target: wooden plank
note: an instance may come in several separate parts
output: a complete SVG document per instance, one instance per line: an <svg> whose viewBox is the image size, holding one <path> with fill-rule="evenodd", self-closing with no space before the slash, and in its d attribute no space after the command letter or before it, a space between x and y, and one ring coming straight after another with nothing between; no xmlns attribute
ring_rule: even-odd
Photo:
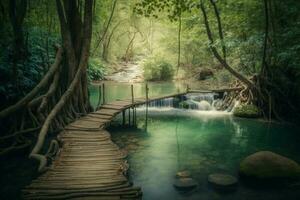
<svg viewBox="0 0 300 200"><path fill-rule="evenodd" d="M110 121L113 117L114 116L107 115L103 115L99 113L98 113L93 112L89 114L89 116L100 119L108 119Z"/></svg>
<svg viewBox="0 0 300 200"><path fill-rule="evenodd" d="M104 115L114 116L122 111L120 108L120 110L110 109L103 109L105 108L101 109L95 112L93 112L93 114L97 114Z"/></svg>
<svg viewBox="0 0 300 200"><path fill-rule="evenodd" d="M101 106L99 110L102 109L108 109L117 110L121 110L126 109L126 106L120 105L110 104L106 104L102 106Z"/></svg>

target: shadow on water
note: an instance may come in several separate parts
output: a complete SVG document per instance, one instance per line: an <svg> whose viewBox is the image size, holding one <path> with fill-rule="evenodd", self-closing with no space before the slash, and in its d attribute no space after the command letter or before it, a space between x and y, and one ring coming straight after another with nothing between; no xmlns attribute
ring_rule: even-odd
<svg viewBox="0 0 300 200"><path fill-rule="evenodd" d="M276 152L300 162L300 149L299 145L300 139L299 133L299 128L291 125L273 124L269 124L261 121L235 118L229 114L224 112L206 112L181 110L169 108L165 109L150 109L148 123L148 132L143 131L144 121L144 108L138 109L138 125L137 129L124 128L119 125L119 118L114 122L110 128L114 142L129 151L130 177L135 184L143 187L144 199L192 199L223 199L227 200L254 199L263 200L300 199L300 194L299 187L288 185L284 186L276 182L268 183L261 185L254 181L249 186L249 182L240 181L235 191L227 192L216 190L209 185L207 181L207 176L213 172L228 173L238 177L238 167L241 160L248 155L261 150L267 150ZM187 193L180 193L173 188L173 184L175 179L175 175L178 170L177 160L179 160L180 166L180 170L187 170L191 172L192 176L197 182L199 186L195 191ZM176 123L178 127L179 154L177 156Z"/></svg>

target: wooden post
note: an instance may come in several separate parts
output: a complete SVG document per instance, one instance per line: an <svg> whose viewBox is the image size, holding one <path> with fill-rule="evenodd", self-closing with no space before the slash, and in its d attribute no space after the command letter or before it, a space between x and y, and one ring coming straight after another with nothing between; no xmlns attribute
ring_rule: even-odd
<svg viewBox="0 0 300 200"><path fill-rule="evenodd" d="M134 126L135 122L135 118L134 107L134 96L133 85L131 85L131 91L132 105L132 109L131 107L132 111L132 121L131 125ZM130 113L130 109L129 107L129 111ZM129 124L130 126L130 123Z"/></svg>
<svg viewBox="0 0 300 200"><path fill-rule="evenodd" d="M132 104L134 104L134 98L133 85L131 85L131 94L132 100Z"/></svg>
<svg viewBox="0 0 300 200"><path fill-rule="evenodd" d="M96 108L97 110L100 106L101 102L101 85L98 85L98 102Z"/></svg>
<svg viewBox="0 0 300 200"><path fill-rule="evenodd" d="M134 127L137 127L137 118L136 111L136 107L134 107Z"/></svg>
<svg viewBox="0 0 300 200"><path fill-rule="evenodd" d="M132 107L132 126L134 126L135 122L135 118L134 107Z"/></svg>
<svg viewBox="0 0 300 200"><path fill-rule="evenodd" d="M102 93L103 97L103 101L102 104L105 104L105 85L106 84L102 83L102 89L103 93L102 91L103 95Z"/></svg>
<svg viewBox="0 0 300 200"><path fill-rule="evenodd" d="M130 127L131 122L131 118L130 107L128 110L128 124Z"/></svg>
<svg viewBox="0 0 300 200"><path fill-rule="evenodd" d="M149 90L147 82L146 85L146 116L145 127L145 131L147 131L148 117L148 102L149 98L148 94Z"/></svg>
<svg viewBox="0 0 300 200"><path fill-rule="evenodd" d="M124 127L125 125L125 110L123 110L122 113L122 123Z"/></svg>

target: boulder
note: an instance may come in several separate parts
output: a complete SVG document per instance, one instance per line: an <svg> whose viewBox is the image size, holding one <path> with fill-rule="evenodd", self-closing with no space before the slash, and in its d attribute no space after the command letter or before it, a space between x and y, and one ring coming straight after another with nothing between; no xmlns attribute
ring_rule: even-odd
<svg viewBox="0 0 300 200"><path fill-rule="evenodd" d="M203 111L207 111L212 110L212 107L208 101L203 100L199 102L198 105L198 109Z"/></svg>
<svg viewBox="0 0 300 200"><path fill-rule="evenodd" d="M199 80L205 80L213 76L214 74L212 70L210 69L202 69L199 73L198 81Z"/></svg>
<svg viewBox="0 0 300 200"><path fill-rule="evenodd" d="M251 178L264 179L292 179L300 177L300 167L298 163L290 159L275 153L268 151L260 151L249 156L244 159L240 164L240 168L239 170L240 174Z"/></svg>

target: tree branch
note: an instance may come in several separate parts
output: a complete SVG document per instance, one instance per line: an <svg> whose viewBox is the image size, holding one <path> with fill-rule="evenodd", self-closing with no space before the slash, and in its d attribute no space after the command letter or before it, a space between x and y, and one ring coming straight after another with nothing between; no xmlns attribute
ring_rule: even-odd
<svg viewBox="0 0 300 200"><path fill-rule="evenodd" d="M98 41L97 42L93 52L92 55L94 55L97 50L98 49L100 44L104 38L107 33L108 29L110 25L114 14L115 8L117 4L117 1L119 0L115 0L113 4L112 10L107 24L102 35Z"/></svg>
<svg viewBox="0 0 300 200"><path fill-rule="evenodd" d="M226 62L226 47L224 43L224 38L222 25L219 11L215 2L215 0L210 0L211 3L214 9L215 15L217 19L218 26L219 36L221 40L222 49L223 53L223 57Z"/></svg>
<svg viewBox="0 0 300 200"><path fill-rule="evenodd" d="M249 80L241 74L239 73L231 67L230 67L226 61L226 60L223 59L214 45L214 41L210 27L208 20L207 14L204 5L203 0L201 0L200 3L200 7L203 15L205 28L206 28L207 35L210 42L210 47L215 57L222 65L225 69L226 69L233 75L245 84L250 88L255 88L255 85Z"/></svg>

